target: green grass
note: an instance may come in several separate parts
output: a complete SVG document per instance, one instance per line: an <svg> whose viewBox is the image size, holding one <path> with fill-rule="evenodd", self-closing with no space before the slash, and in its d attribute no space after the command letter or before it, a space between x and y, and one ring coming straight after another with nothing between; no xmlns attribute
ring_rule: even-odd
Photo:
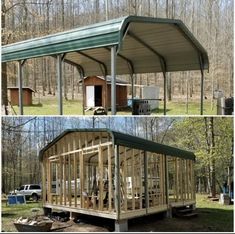
<svg viewBox="0 0 235 234"><path fill-rule="evenodd" d="M59 110L59 106L58 106L56 97L52 98L47 98L42 101L43 102L39 104L35 102L34 103L32 106L24 106L24 115L58 115ZM68 101L64 100L63 102L64 114L67 115L82 115L82 104L81 102L76 100L77 101L70 100ZM17 114L19 113L19 109L18 106L13 106L14 109Z"/></svg>
<svg viewBox="0 0 235 234"><path fill-rule="evenodd" d="M207 195L201 195L197 194L197 205L196 203L197 208L198 216L190 219L175 218L159 219L155 218L152 222L150 217L149 219L144 217L143 223L135 222L135 225L130 225L130 231L148 231L173 232L233 232L233 205L222 205L217 201L212 201L207 198ZM20 205L8 206L2 203L2 229L6 232L12 232L16 231L16 230L13 224L14 220L22 216L28 217L33 215L30 208L41 208L42 206L41 202L36 203L30 202L25 205Z"/></svg>
<svg viewBox="0 0 235 234"><path fill-rule="evenodd" d="M200 103L195 101L196 102L189 102L188 105L188 114L186 110L186 105L184 102L180 102L172 101L171 102L167 102L167 115L200 115ZM216 108L215 105L212 111L211 109L211 102L209 101L204 101L204 105L203 112L204 115L216 115ZM155 114L163 114L163 104L161 101L160 105L160 109L155 111L154 115Z"/></svg>
<svg viewBox="0 0 235 234"><path fill-rule="evenodd" d="M42 207L42 203L40 202L27 202L27 204L15 205L6 205L6 203L2 203L2 231L9 232L13 232L17 231L13 223L14 221L15 220L20 217L31 217L36 214L31 211L32 208L42 208ZM37 214L42 214L44 210L40 209L42 210Z"/></svg>
<svg viewBox="0 0 235 234"><path fill-rule="evenodd" d="M197 195L197 208L199 212L198 221L199 222L206 228L213 232L213 231L218 232L233 232L233 210L234 206L232 205L223 205L219 204L219 202L209 200L206 195Z"/></svg>
<svg viewBox="0 0 235 234"><path fill-rule="evenodd" d="M58 115L58 111L59 113L57 98L49 96L47 97L43 97L41 104L38 104L38 100L34 99L34 104L31 106L24 106L24 115ZM189 102L188 113L186 113L186 107L185 102L181 101L175 101L167 102L167 115L200 115L200 102L199 101ZM67 100L69 101L63 100L64 115L82 115L82 102L77 100ZM216 115L216 107L211 111L211 105L210 101L206 100L204 102L204 115ZM158 110L152 111L151 115L163 115L163 102L160 102L160 106ZM131 110L127 111L118 111L117 114L120 115L131 115ZM14 110L19 114L19 110L18 106L13 106ZM93 115L93 111L88 111L85 115ZM108 113L111 114L111 112Z"/></svg>

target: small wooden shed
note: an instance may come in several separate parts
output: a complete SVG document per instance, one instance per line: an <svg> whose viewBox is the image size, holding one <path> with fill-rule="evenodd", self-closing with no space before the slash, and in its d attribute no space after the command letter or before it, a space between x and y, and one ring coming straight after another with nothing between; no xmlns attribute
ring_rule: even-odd
<svg viewBox="0 0 235 234"><path fill-rule="evenodd" d="M23 105L27 106L32 105L32 93L35 92L34 90L29 87L24 87L22 88L23 92ZM11 104L12 105L19 105L19 88L17 87L8 87L9 93Z"/></svg>
<svg viewBox="0 0 235 234"><path fill-rule="evenodd" d="M194 167L195 155L191 152L160 144L140 138L107 129L71 129L64 132L56 138L44 148L40 152L40 160L42 167L43 203L44 210L48 213L53 209L57 209L71 212L71 215L78 213L108 218L115 220L115 231L126 231L128 228L128 219L160 212L164 212L169 213L175 207L195 206Z"/></svg>
<svg viewBox="0 0 235 234"><path fill-rule="evenodd" d="M107 95L106 92L106 83L104 77L96 76L90 76L84 78L85 94L85 106L88 107L94 107L101 106L109 108L111 107L111 79L108 75L107 78ZM119 79L116 79L116 102L117 108L126 107L127 105L127 82L123 81Z"/></svg>

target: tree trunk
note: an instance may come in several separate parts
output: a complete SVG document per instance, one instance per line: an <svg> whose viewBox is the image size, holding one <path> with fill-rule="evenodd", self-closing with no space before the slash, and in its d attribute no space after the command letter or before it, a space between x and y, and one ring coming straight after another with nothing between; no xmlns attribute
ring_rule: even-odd
<svg viewBox="0 0 235 234"><path fill-rule="evenodd" d="M157 19L158 15L158 0L155 0L154 13L154 17L156 17Z"/></svg>
<svg viewBox="0 0 235 234"><path fill-rule="evenodd" d="M1 163L2 161L2 185L1 189L2 193L6 193L6 181L5 168L6 164L5 166L5 153L3 149L2 150L2 155L1 159L2 157ZM5 138L5 132L3 123L2 122L3 127L2 125L2 143L3 145L3 141Z"/></svg>
<svg viewBox="0 0 235 234"><path fill-rule="evenodd" d="M42 58L42 76L43 74L42 81L42 95L45 96L46 86L46 75L47 77L46 68L46 58Z"/></svg>
<svg viewBox="0 0 235 234"><path fill-rule="evenodd" d="M169 2L170 1L166 0L166 10L165 8L166 12L166 18L169 18Z"/></svg>
<svg viewBox="0 0 235 234"><path fill-rule="evenodd" d="M71 79L71 92L72 100L74 100L74 88L75 84L74 86L75 71L74 67L73 66L71 69L72 70Z"/></svg>
<svg viewBox="0 0 235 234"><path fill-rule="evenodd" d="M4 106L5 110L4 110L6 115L8 115L8 111L7 107L8 105L7 88L7 65L6 63L2 63L2 81L1 85L2 95L2 105ZM5 17L6 11L5 0L2 0L2 12L1 19L2 35L2 45L4 45L6 44L5 31L4 33L5 27L5 22L6 18Z"/></svg>
<svg viewBox="0 0 235 234"><path fill-rule="evenodd" d="M211 138L210 155L212 159L211 168L211 189L212 197L216 197L216 182L215 165L216 163L214 157L213 157L215 145L214 132L214 126L213 117L210 117L209 120L209 126Z"/></svg>
<svg viewBox="0 0 235 234"><path fill-rule="evenodd" d="M35 92L37 92L37 77L36 72L37 68L36 63L34 58L33 63L33 90L34 88ZM36 96L36 93L35 93L34 92L34 96Z"/></svg>
<svg viewBox="0 0 235 234"><path fill-rule="evenodd" d="M52 94L51 87L51 74L52 70L51 68L50 70L51 62L47 57L46 61L46 65L45 63L46 67L47 83L48 90L48 94ZM47 1L46 6L47 7L46 10L46 29L48 35L50 32L50 1Z"/></svg>
<svg viewBox="0 0 235 234"><path fill-rule="evenodd" d="M19 169L19 185L21 186L23 183L22 166L22 159L23 161L22 156L22 149L19 149L19 164L20 162Z"/></svg>
<svg viewBox="0 0 235 234"><path fill-rule="evenodd" d="M171 101L172 99L172 86L171 73L168 73L167 76L167 97L168 101Z"/></svg>

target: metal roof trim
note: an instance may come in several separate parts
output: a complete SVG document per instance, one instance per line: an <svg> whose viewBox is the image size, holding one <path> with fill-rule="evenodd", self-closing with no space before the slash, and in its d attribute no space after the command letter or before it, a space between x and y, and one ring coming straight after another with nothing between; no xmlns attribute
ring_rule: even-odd
<svg viewBox="0 0 235 234"><path fill-rule="evenodd" d="M37 58L45 56L51 56L62 53L63 55L63 53L76 52L73 48L71 49L66 49L65 51L61 51L58 53L53 52L41 53L40 55L36 56L25 56L21 59L20 60L35 58ZM82 47L80 50L79 48L80 52L82 49L83 51L93 49L103 48L105 46L110 46L117 45L117 43L110 43L108 44L96 46ZM3 54L2 56L2 62L5 62L16 61L18 60L6 59L4 60ZM27 50L31 50L29 49L31 48L27 49ZM13 51L12 53L14 53Z"/></svg>
<svg viewBox="0 0 235 234"><path fill-rule="evenodd" d="M64 39L62 38L57 38L59 39L53 38L53 43L52 41L51 45L55 45L63 43L70 43L75 41L84 39L88 37L90 38L102 35L107 35L112 34L119 31L115 30L113 30L113 31L105 33L106 32L100 32L95 34L85 35L80 35L79 34L79 39L75 36L78 36L78 35L75 35L71 38L72 37ZM24 49L31 49L28 46L30 45L26 45L24 44L28 42L26 41L23 42L22 47L26 46L25 47L27 48L23 48L14 49L15 44L10 44L11 46L12 47L8 48L4 46L3 45L3 49L6 49L11 50L8 53L14 52L21 51ZM48 46L49 45L44 43L46 42L42 42L40 43L33 47L36 48L34 49L46 46ZM41 40L47 40L46 38L42 38ZM30 44L35 42L29 41L29 42ZM75 33L77 34L77 32ZM49 38L48 39L49 41Z"/></svg>
<svg viewBox="0 0 235 234"><path fill-rule="evenodd" d="M120 17L122 18L112 19L114 20L105 21L93 24L80 27L79 27L72 29L61 32L56 33L48 35L35 38L29 39L22 41L17 42L15 43L4 45L3 48L11 47L13 45L25 44L27 42L34 42L43 39L47 39L55 36L59 36L68 34L73 33L77 33L77 32L89 29L97 28L95 27L99 26L103 26L114 23L119 23L120 25L120 21L124 18L127 18L125 17Z"/></svg>
<svg viewBox="0 0 235 234"><path fill-rule="evenodd" d="M165 145L147 140L146 139L115 131L110 129L102 128L85 128L81 129L68 129L63 132L43 148L39 153L39 160L42 161L43 155L45 151L66 135L73 132L105 132L109 133L112 137L113 144L116 145L126 146L126 147L139 149L142 150L149 152L153 152L170 156L176 157L193 160L195 161L195 154L192 152L173 147L171 146Z"/></svg>
<svg viewBox="0 0 235 234"><path fill-rule="evenodd" d="M121 18L115 19L108 21L98 23L66 31L37 38L30 39L2 46L2 62L15 61L20 59L11 58L10 54L15 54L18 52L24 53L24 51L32 50L38 50L38 49L42 50L48 47L56 46L57 47L61 45L65 45L81 41L87 38L87 39L91 40L94 38L101 36L104 38L102 44L101 42L102 40L94 46L94 45L77 48L71 48L67 47L62 51L51 51L53 52L48 51L45 53L36 53L36 55L21 56L20 60L24 59L40 57L48 55L54 55L58 53L62 53L71 52L78 50L83 50L103 47L108 46L117 45L119 42L118 37L119 39L119 32L120 24L122 21L123 17ZM112 43L106 43L107 37L112 39Z"/></svg>

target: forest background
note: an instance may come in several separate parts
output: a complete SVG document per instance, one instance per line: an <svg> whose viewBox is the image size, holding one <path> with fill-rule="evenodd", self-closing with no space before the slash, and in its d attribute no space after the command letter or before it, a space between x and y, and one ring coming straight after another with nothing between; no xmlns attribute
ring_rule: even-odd
<svg viewBox="0 0 235 234"><path fill-rule="evenodd" d="M81 128L108 128L144 138L153 141L173 146L195 152L196 157L196 164L195 168L196 180L196 191L200 193L208 193L214 196L222 191L222 188L225 181L232 180L233 176L233 118L225 117L195 117L162 118L112 117L107 118L94 116L92 117L27 117L22 118L14 117L2 117L2 192L7 193L25 183L41 183L41 170L38 156L41 149L66 129Z"/></svg>

